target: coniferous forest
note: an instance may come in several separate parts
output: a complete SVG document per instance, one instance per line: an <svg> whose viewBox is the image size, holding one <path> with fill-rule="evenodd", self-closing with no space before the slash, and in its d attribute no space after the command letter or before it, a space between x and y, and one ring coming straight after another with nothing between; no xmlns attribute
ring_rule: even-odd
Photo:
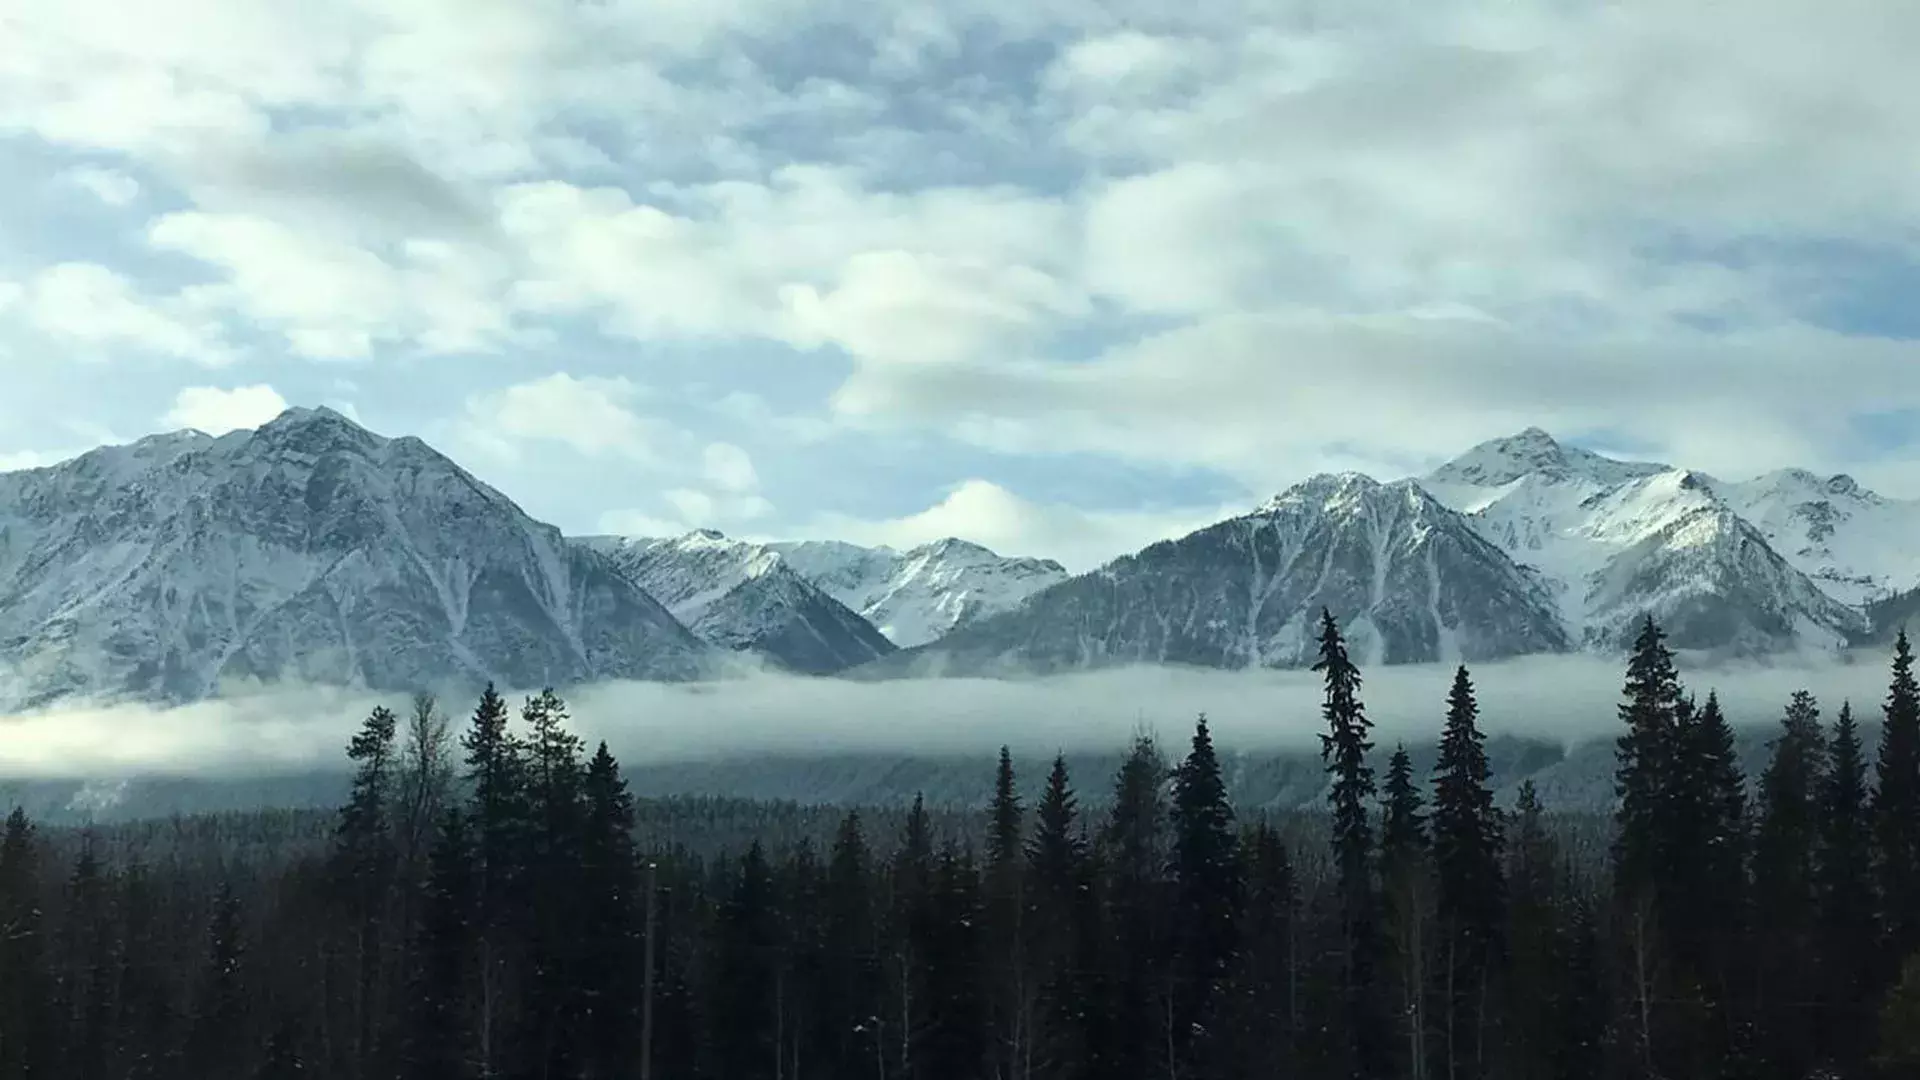
<svg viewBox="0 0 1920 1080"><path fill-rule="evenodd" d="M39 830L16 810L0 839L0 1078L658 1079L663 1080L1238 1080L1912 1077L1920 1074L1920 695L1905 634L1897 642L1877 746L1865 746L1851 706L1796 694L1783 708L1765 772L1743 777L1719 700L1684 688L1658 626L1646 622L1625 671L1617 745L1617 802L1610 849L1583 851L1528 786L1510 808L1494 803L1471 675L1464 667L1434 703L1439 759L1431 775L1416 775L1405 748L1373 747L1362 679L1331 616L1322 616L1319 661L1328 805L1309 822L1233 808L1204 716L1177 748L1139 736L1115 777L1081 777L1001 752L993 803L963 827L942 808L849 811L819 844L793 829L767 827L739 846L641 842L618 762L570 732L565 704L549 691L513 710L491 687L465 722L451 723L424 697L406 715L376 709L347 746L355 782L323 838L277 845L273 820L170 823L170 845L133 847L89 831ZM1082 810L1078 784L1102 785L1099 811ZM712 820L748 811L710 803Z"/></svg>

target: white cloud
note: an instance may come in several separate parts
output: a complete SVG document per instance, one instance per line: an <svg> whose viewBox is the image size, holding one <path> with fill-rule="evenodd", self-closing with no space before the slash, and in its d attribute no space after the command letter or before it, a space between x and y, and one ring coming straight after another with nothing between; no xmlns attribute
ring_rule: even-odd
<svg viewBox="0 0 1920 1080"><path fill-rule="evenodd" d="M805 349L834 343L863 361L971 360L985 347L1038 332L1062 316L1086 310L1085 301L1055 270L1070 249L1064 206L1005 190L931 190L903 196L869 191L847 171L789 167L767 184L728 182L676 191L699 212L683 213L636 200L623 190L545 183L516 186L502 195L501 224L528 252L529 271L515 289L521 309L547 313L598 312L615 332L638 338L767 338Z"/></svg>
<svg viewBox="0 0 1920 1080"><path fill-rule="evenodd" d="M971 479L954 486L936 505L896 519L866 520L840 515L824 515L804 530L805 535L839 538L854 542L905 548L953 536L985 545L1002 554L1054 558L1075 572L1088 570L1118 555L1130 553L1159 540L1180 536L1231 515L1251 510L1251 506L1186 507L1161 510L1090 510L1059 504L1036 503L985 479Z"/></svg>
<svg viewBox="0 0 1920 1080"><path fill-rule="evenodd" d="M749 454L737 445L717 442L708 445L703 452L704 473L707 480L721 490L732 493L751 493L759 488L759 478Z"/></svg>
<svg viewBox="0 0 1920 1080"><path fill-rule="evenodd" d="M1675 333L1664 338L1606 337L1574 342L1521 333L1475 318L1299 316L1225 316L1121 346L1095 361L1066 367L1032 364L957 379L909 368L861 372L837 400L872 424L941 425L958 437L1008 453L1088 451L1154 464L1183 463L1223 469L1254 490L1274 490L1319 470L1352 467L1390 476L1419 470L1478 441L1539 424L1562 434L1609 430L1655 448L1665 458L1734 477L1792 464L1839 470L1851 464L1835 457L1850 441L1849 414L1863 409L1920 408L1919 345L1802 331L1731 335Z"/></svg>
<svg viewBox="0 0 1920 1080"><path fill-rule="evenodd" d="M234 358L222 338L221 328L177 297L155 298L142 295L131 280L111 268L94 263L66 262L42 269L22 283L14 303L23 308L26 323L56 345L81 348L94 359L122 350L144 351L215 366Z"/></svg>
<svg viewBox="0 0 1920 1080"><path fill-rule="evenodd" d="M1317 752L1319 678L1309 670L1228 672L1142 667L1024 680L944 679L868 682L761 674L699 684L604 683L575 688L568 699L576 730L590 741L604 738L623 761L665 763L801 754L976 755L987 777L996 748L1008 744L1023 761L1064 752L1119 753L1143 725L1171 742L1185 737L1197 713L1207 714L1216 740L1226 750ZM75 702L20 716L0 716L10 753L0 763L3 777L111 777L135 774L206 776L270 774L296 768L343 768L343 737L381 698L327 687L272 687L256 694L168 709ZM1486 731L1572 745L1613 736L1621 674L1617 662L1588 656L1556 656L1480 665L1473 673ZM1685 684L1699 690L1716 687L1736 729L1771 727L1794 689L1811 689L1829 716L1849 697L1859 709L1885 691L1885 668L1877 663L1683 670ZM1438 739L1452 669L1439 665L1403 665L1369 669L1363 694L1380 744L1431 742ZM507 689L509 701L529 690Z"/></svg>
<svg viewBox="0 0 1920 1080"><path fill-rule="evenodd" d="M250 214L212 214L193 211L166 215L153 222L148 237L157 248L189 255L222 269L225 281L196 287L189 293L199 305L282 331L293 353L317 359L358 359L370 356L381 344L397 342L432 354L488 350L510 330L496 294L504 286L497 260L486 251L446 241L416 239L389 257L359 245Z"/></svg>
<svg viewBox="0 0 1920 1080"><path fill-rule="evenodd" d="M141 188L137 180L118 170L93 166L86 166L68 169L62 176L67 182L82 188L107 205L117 207L127 206L140 196Z"/></svg>
<svg viewBox="0 0 1920 1080"><path fill-rule="evenodd" d="M264 383L226 389L210 386L187 387L177 394L171 407L160 421L169 428L191 428L216 436L236 430L258 428L286 410L289 403L272 387Z"/></svg>
<svg viewBox="0 0 1920 1080"><path fill-rule="evenodd" d="M634 411L633 404L645 395L641 387L625 378L579 377L557 373L471 398L466 405L467 423L461 428L462 436L504 458L516 457L520 443L544 441L564 445L585 456L651 463L661 460L664 440L674 434L669 428Z"/></svg>

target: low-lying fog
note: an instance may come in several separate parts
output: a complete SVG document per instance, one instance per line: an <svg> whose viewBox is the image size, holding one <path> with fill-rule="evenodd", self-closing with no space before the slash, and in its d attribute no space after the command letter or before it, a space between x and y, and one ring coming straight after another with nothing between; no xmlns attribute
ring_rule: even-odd
<svg viewBox="0 0 1920 1080"><path fill-rule="evenodd" d="M1320 682L1311 671L1222 672L1142 667L1017 681L946 679L873 682L767 675L693 685L610 683L575 688L568 696L576 730L591 742L604 738L629 768L779 755L987 756L1004 743L1023 756L1116 752L1137 729L1155 732L1177 753L1199 712L1210 717L1217 742L1226 750L1318 752ZM364 714L381 701L404 713L406 699L320 688L279 689L175 708L74 704L0 719L0 778L75 779L147 775L228 778L344 768L344 745ZM1616 733L1622 670L1619 662L1561 655L1487 664L1473 670L1486 730L1567 747ZM1814 691L1829 717L1848 698L1864 723L1876 720L1888 677L1883 655L1865 654L1851 658L1685 669L1682 680L1702 697L1714 688L1737 726L1771 725L1795 689ZM1370 669L1362 693L1383 748L1403 739L1413 748L1437 740L1452 672L1437 664ZM441 704L459 729L472 707L472 700L446 698Z"/></svg>

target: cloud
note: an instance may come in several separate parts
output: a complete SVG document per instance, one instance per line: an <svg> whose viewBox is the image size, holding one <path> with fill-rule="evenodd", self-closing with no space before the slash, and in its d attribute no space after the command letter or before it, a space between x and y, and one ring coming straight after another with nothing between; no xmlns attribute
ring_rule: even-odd
<svg viewBox="0 0 1920 1080"><path fill-rule="evenodd" d="M956 436L1007 453L1086 451L1159 464L1178 462L1214 467L1239 478L1253 490L1275 490L1320 469L1359 468L1390 477L1421 470L1481 440L1537 424L1559 432L1612 431L1689 466L1738 477L1792 464L1843 471L1852 414L1920 405L1920 386L1908 376L1920 362L1920 345L1803 329L1734 334L1679 332L1655 339L1601 335L1576 341L1529 334L1473 317L1347 317L1300 313L1282 316L1222 316L1118 346L1092 362L1068 366L1029 364L955 378L908 368L860 372L835 400L878 423L938 424Z"/></svg>
<svg viewBox="0 0 1920 1080"><path fill-rule="evenodd" d="M806 535L837 538L853 542L905 548L949 537L966 538L1003 554L1054 558L1075 572L1087 570L1121 554L1132 552L1156 541L1182 535L1252 507L1194 507L1163 510L1088 510L1066 505L1036 503L990 481L975 478L956 485L935 505L901 518L875 521L835 515L821 518L804 531Z"/></svg>
<svg viewBox="0 0 1920 1080"><path fill-rule="evenodd" d="M982 348L1039 333L1061 315L1085 310L1085 300L1052 269L1069 249L1063 206L1006 189L933 189L904 195L867 190L853 171L788 166L764 184L733 181L669 191L687 210L637 200L623 190L548 182L513 186L501 196L501 225L527 252L529 271L515 286L515 302L524 310L548 314L597 313L611 332L641 339L770 339L807 350L833 344L865 362L972 360Z"/></svg>
<svg viewBox="0 0 1920 1080"><path fill-rule="evenodd" d="M1025 758L1068 752L1115 752L1141 727L1156 729L1174 750L1199 712L1208 714L1217 741L1226 752L1272 750L1315 753L1321 727L1319 678L1311 672L1230 672L1135 668L1017 681L946 679L872 683L759 674L695 685L606 683L568 691L574 727L590 741L605 738L623 760L648 764L861 752L922 758L972 754L984 761L1003 743ZM0 720L10 750L0 772L10 776L109 777L149 773L212 776L342 767L346 741L380 696L338 690L281 688L253 695L171 709L73 704ZM1615 734L1621 665L1592 657L1541 657L1480 666L1474 672L1485 730L1571 745ZM1846 697L1866 719L1885 685L1885 668L1874 663L1729 668L1682 673L1698 693L1715 687L1737 727L1773 726L1793 689L1812 689L1830 715ZM1379 744L1432 742L1440 732L1451 671L1439 665L1369 669L1362 690ZM465 703L448 699L446 710L459 717Z"/></svg>
<svg viewBox="0 0 1920 1080"><path fill-rule="evenodd" d="M62 174L64 180L87 191L102 202L110 206L119 207L127 206L140 196L141 186L133 177L117 170L93 166L71 168Z"/></svg>
<svg viewBox="0 0 1920 1080"><path fill-rule="evenodd" d="M662 459L663 441L674 433L669 428L634 411L633 404L645 395L641 386L621 377L578 377L557 373L471 398L466 405L467 423L460 429L462 438L499 456L515 457L522 442L548 442L560 444L590 458L615 458L651 464Z"/></svg>
<svg viewBox="0 0 1920 1080"><path fill-rule="evenodd" d="M749 493L758 490L759 479L751 458L746 451L736 445L716 442L708 445L703 452L704 475L708 481L721 490L732 493Z"/></svg>
<svg viewBox="0 0 1920 1080"><path fill-rule="evenodd" d="M415 238L386 256L357 244L253 214L182 211L155 219L147 236L154 247L200 259L223 272L223 281L194 287L189 294L200 306L281 331L291 352L314 359L363 359L385 343L398 343L429 354L487 351L511 331L496 294L504 287L500 264L483 249L448 241Z"/></svg>
<svg viewBox="0 0 1920 1080"><path fill-rule="evenodd" d="M179 392L161 422L170 428L192 428L217 437L236 430L257 428L285 411L288 405L284 398L268 384L256 384L226 389L209 386L188 387Z"/></svg>
<svg viewBox="0 0 1920 1080"><path fill-rule="evenodd" d="M97 359L121 350L136 350L216 366L229 362L235 354L224 342L221 328L180 297L152 297L143 295L129 278L110 268L96 263L64 262L42 269L22 283L15 303L23 309L25 323L55 345L81 348Z"/></svg>

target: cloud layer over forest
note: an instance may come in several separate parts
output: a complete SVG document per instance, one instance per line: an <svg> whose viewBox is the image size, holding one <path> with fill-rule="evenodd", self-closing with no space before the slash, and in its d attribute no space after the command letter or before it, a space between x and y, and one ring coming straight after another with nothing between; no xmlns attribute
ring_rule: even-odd
<svg viewBox="0 0 1920 1080"><path fill-rule="evenodd" d="M942 679L866 683L765 674L694 685L607 683L577 688L568 696L574 729L591 742L604 738L623 762L636 765L768 755L876 754L941 756L987 755L1005 743L1024 756L1119 749L1137 730L1153 731L1170 744L1183 742L1197 713L1208 714L1218 743L1231 750L1315 752L1320 729L1318 676L1308 671L1223 672L1139 667L1028 680ZM45 778L141 775L234 776L345 768L344 746L361 719L377 703L405 712L406 700L324 688L281 689L167 709L130 705L60 706L38 713L0 718L0 776ZM1485 729L1569 745L1614 734L1622 671L1617 662L1584 656L1532 657L1474 669ZM1876 720L1888 673L1880 657L1868 653L1849 662L1809 661L1682 671L1684 682L1701 695L1715 689L1737 727L1773 724L1791 692L1804 687L1817 695L1830 716L1848 698L1863 721ZM1438 665L1407 665L1365 671L1363 694L1382 746L1437 740L1451 671ZM448 697L442 704L459 731L473 701Z"/></svg>

